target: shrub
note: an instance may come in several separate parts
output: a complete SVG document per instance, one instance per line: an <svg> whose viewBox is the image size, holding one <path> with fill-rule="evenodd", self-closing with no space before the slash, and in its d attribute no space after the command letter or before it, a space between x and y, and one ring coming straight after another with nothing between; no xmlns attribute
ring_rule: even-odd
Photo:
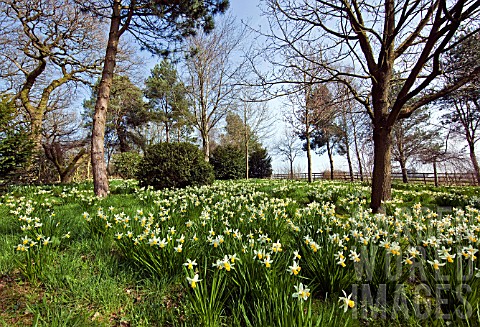
<svg viewBox="0 0 480 327"><path fill-rule="evenodd" d="M31 136L28 131L28 127L26 123L22 121L20 116L11 97L3 94L0 98L0 184L18 182L22 177L26 177L26 171L34 154L34 144L31 140Z"/></svg>
<svg viewBox="0 0 480 327"><path fill-rule="evenodd" d="M268 154L266 149L259 147L250 153L249 162L249 178L266 178L271 177L272 173L272 169L271 158Z"/></svg>
<svg viewBox="0 0 480 327"><path fill-rule="evenodd" d="M140 186L152 186L156 189L168 188L169 187L182 188L190 185L194 186L207 185L212 183L214 179L214 175L212 166L204 160L204 155L195 145L188 143L159 143L148 148L139 166L139 170L137 175Z"/></svg>
<svg viewBox="0 0 480 327"><path fill-rule="evenodd" d="M241 150L234 146L231 145L217 146L212 153L210 158L210 162L213 167L216 179L224 180L233 179L239 179L245 177L245 161L244 156Z"/></svg>
<svg viewBox="0 0 480 327"><path fill-rule="evenodd" d="M119 153L114 155L113 160L114 168L114 172L120 176L125 179L134 179L138 172L139 165L142 159L141 155L135 152L125 152Z"/></svg>

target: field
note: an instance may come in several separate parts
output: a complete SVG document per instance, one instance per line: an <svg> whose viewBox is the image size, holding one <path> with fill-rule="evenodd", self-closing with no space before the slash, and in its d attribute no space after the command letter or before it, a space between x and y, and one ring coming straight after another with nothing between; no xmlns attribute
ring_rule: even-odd
<svg viewBox="0 0 480 327"><path fill-rule="evenodd" d="M358 183L281 181L256 181L216 182L212 187L157 191L139 188L134 181L112 181L110 197L103 199L95 198L90 184L80 184L13 188L0 199L0 325L11 326L370 326L478 326L480 322L480 278L478 256L480 225L480 190L472 187L435 188L427 186L395 185L392 200L385 204L386 215L373 215L368 211L369 187Z"/></svg>

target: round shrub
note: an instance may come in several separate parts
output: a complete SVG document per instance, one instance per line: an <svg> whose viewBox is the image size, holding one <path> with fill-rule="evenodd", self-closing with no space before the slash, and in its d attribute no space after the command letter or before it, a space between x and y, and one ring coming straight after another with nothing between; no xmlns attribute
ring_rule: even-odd
<svg viewBox="0 0 480 327"><path fill-rule="evenodd" d="M123 179L134 179L136 176L138 171L139 165L142 159L141 155L135 152L125 152L119 153L114 155L113 159L114 169L114 173L120 175Z"/></svg>
<svg viewBox="0 0 480 327"><path fill-rule="evenodd" d="M159 143L148 148L139 166L139 170L137 175L140 186L152 186L156 189L169 188L169 187L182 188L190 185L194 186L207 185L212 183L214 179L213 167L204 159L204 155L194 144L185 143Z"/></svg>
<svg viewBox="0 0 480 327"><path fill-rule="evenodd" d="M241 150L234 146L230 145L217 146L213 151L210 158L210 162L213 167L216 179L224 180L233 179L239 179L245 177L245 161L244 156Z"/></svg>

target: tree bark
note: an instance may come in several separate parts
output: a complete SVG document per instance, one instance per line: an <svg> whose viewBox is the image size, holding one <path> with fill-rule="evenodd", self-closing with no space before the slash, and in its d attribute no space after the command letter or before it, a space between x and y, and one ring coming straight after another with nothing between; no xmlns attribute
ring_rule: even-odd
<svg viewBox="0 0 480 327"><path fill-rule="evenodd" d="M469 141L468 144L469 148L469 152L470 158L474 169L476 180L477 178L477 183L479 183L480 185L480 170L477 158L476 157L475 150L475 146L473 141Z"/></svg>
<svg viewBox="0 0 480 327"><path fill-rule="evenodd" d="M120 29L121 18L120 15L120 8L121 4L120 0L115 0L113 4L113 13L111 19L110 29L101 80L98 89L98 94L95 106L95 111L93 119L93 126L91 142L91 155L94 189L95 195L99 197L107 197L109 190L109 186L107 173L107 169L105 161L104 144L106 117L115 66L119 40L121 34Z"/></svg>
<svg viewBox="0 0 480 327"><path fill-rule="evenodd" d="M245 177L247 180L249 177L249 143L247 139L247 142L245 144Z"/></svg>
<svg viewBox="0 0 480 327"><path fill-rule="evenodd" d="M166 124L165 122L165 127L166 139L166 143L169 143L170 141L170 130L168 122Z"/></svg>
<svg viewBox="0 0 480 327"><path fill-rule="evenodd" d="M331 148L329 140L327 139L326 145L327 149L327 153L329 158L330 170L330 179L333 180L334 178L334 171L333 154L333 149Z"/></svg>
<svg viewBox="0 0 480 327"><path fill-rule="evenodd" d="M243 124L244 134L245 156L245 178L248 179L249 177L249 142L250 136L248 132L247 117L247 109L244 108L243 113Z"/></svg>
<svg viewBox="0 0 480 327"><path fill-rule="evenodd" d="M311 183L312 181L312 163L310 143L310 136L308 133L306 136L306 141L307 159L307 168L308 182Z"/></svg>
<svg viewBox="0 0 480 327"><path fill-rule="evenodd" d="M210 145L208 132L202 136L202 145L205 157L205 161L208 162L209 162L210 152Z"/></svg>
<svg viewBox="0 0 480 327"><path fill-rule="evenodd" d="M400 154L400 159L399 161L401 169L402 175L402 179L403 183L408 183L408 174L407 172L405 159L403 155L403 153Z"/></svg>
<svg viewBox="0 0 480 327"><path fill-rule="evenodd" d="M380 212L382 203L383 200L390 199L391 195L391 145L392 141L391 128L374 126L373 132L374 150L374 166L372 178L372 194L370 207L374 213Z"/></svg>
<svg viewBox="0 0 480 327"><path fill-rule="evenodd" d="M290 179L294 180L293 179L294 172L293 165L293 160L290 160Z"/></svg>
<svg viewBox="0 0 480 327"><path fill-rule="evenodd" d="M350 148L348 143L347 141L346 148L346 154L347 162L349 170L350 181L353 182L354 180L354 175L352 163L350 152Z"/></svg>

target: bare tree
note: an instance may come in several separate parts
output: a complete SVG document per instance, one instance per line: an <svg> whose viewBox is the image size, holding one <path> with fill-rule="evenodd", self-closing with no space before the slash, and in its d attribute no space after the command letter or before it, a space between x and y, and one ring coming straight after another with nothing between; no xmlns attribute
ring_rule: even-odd
<svg viewBox="0 0 480 327"><path fill-rule="evenodd" d="M16 0L1 0L0 5L2 34L0 40L2 47L0 54L0 63L3 85L12 89L16 95L17 101L24 110L31 123L32 133L37 150L41 149L41 141L42 137L41 128L45 114L50 110L56 107L52 102L56 101L55 93L61 92L62 88L72 86L79 82L89 83L93 74L96 74L101 63L99 50L103 45L103 40L101 32L101 25L89 15L84 13L71 0L40 0L36 1Z"/></svg>
<svg viewBox="0 0 480 327"><path fill-rule="evenodd" d="M448 112L443 115L445 123L450 124L455 132L462 135L467 144L471 163L475 172L477 183L480 183L480 168L475 150L476 144L480 138L478 132L480 125L480 77L471 81L439 101L442 108ZM447 84L462 78L470 73L473 68L480 64L479 41L480 43L480 32L476 32L469 38L447 53L444 59L444 77Z"/></svg>
<svg viewBox="0 0 480 327"><path fill-rule="evenodd" d="M343 85L339 85L335 93L338 96L337 101L338 102L337 107L338 109L336 126L339 128L337 133L338 137L337 152L342 155L346 156L349 172L350 180L354 182L354 174L352 161L351 154L351 147L355 137L355 126L350 122L352 121L351 117L352 113L351 106L351 101L348 93L345 89L341 87ZM360 169L360 175L361 173L361 167Z"/></svg>
<svg viewBox="0 0 480 327"><path fill-rule="evenodd" d="M392 156L394 161L397 161L400 166L402 174L402 179L404 183L408 183L407 164L423 153L429 152L429 150L424 148L432 146L433 148L434 140L439 136L439 128L431 124L430 117L430 113L427 107L421 109L414 112L410 118L411 119L397 121L393 128L393 147Z"/></svg>
<svg viewBox="0 0 480 327"><path fill-rule="evenodd" d="M462 166L465 161L464 155L459 151L453 151L448 149L450 137L452 130L451 129L444 135L440 135L445 140L442 142L439 137L438 139L427 139L425 146L421 147L420 151L417 153L418 159L421 163L426 164L432 164L434 176L434 185L437 186L439 185L438 171L438 166L441 162L445 164L449 163L455 166Z"/></svg>
<svg viewBox="0 0 480 327"><path fill-rule="evenodd" d="M480 1L476 0L433 1L419 0L410 1L396 0L380 0L372 2L365 0L347 0L319 1L266 0L266 14L269 20L270 49L267 60L276 64L276 70L269 76L262 75L262 81L274 83L290 82L282 73L294 63L293 58L312 60L312 55L321 52L321 59L314 63L322 66L327 73L318 77L311 74L313 82L336 81L349 87L352 94L364 107L370 118L373 126L374 160L371 202L370 206L375 213L381 210L382 200L391 198L391 167L392 127L398 119L407 118L420 107L458 88L480 73L480 67L476 67L466 76L452 83L425 93L426 87L434 85L441 72L440 56L459 41L452 39L459 31L478 17ZM404 82L395 100L390 100L391 85L397 77ZM291 60L286 61L271 53L287 53ZM357 81L363 88L358 90L350 86L350 81ZM309 51L305 51L305 44L309 44Z"/></svg>
<svg viewBox="0 0 480 327"><path fill-rule="evenodd" d="M314 130L312 134L311 148L316 150L316 153L320 155L326 151L329 159L330 169L330 179L334 180L334 163L333 158L334 152L342 138L342 131L337 124L337 120L340 110L340 102L338 98L339 94L335 94L337 90L335 89L333 94L331 89L335 84L332 83L328 84L323 84L319 86L312 99L313 107L315 111L315 117Z"/></svg>
<svg viewBox="0 0 480 327"><path fill-rule="evenodd" d="M298 155L300 155L302 151L302 145L295 131L287 126L285 126L284 133L282 137L275 145L274 149L274 153L282 157L282 161L288 161L289 165L289 174L291 179L293 179L294 173L294 162Z"/></svg>
<svg viewBox="0 0 480 327"><path fill-rule="evenodd" d="M312 139L315 129L319 122L319 116L325 100L329 102L328 95L328 91L324 85L316 85L315 80L321 72L321 68L317 65L305 59L300 64L300 69L295 68L288 72L299 81L292 89L288 91L290 94L289 98L293 106L292 112L288 119L293 128L299 137L305 141L304 148L307 155L307 178L308 182L312 182L312 157L311 153L312 147Z"/></svg>
<svg viewBox="0 0 480 327"><path fill-rule="evenodd" d="M248 92L245 92L243 98L237 106L236 111L242 116L243 129L243 133L242 137L243 143L242 149L243 148L245 156L245 163L246 179L248 179L249 173L249 158L250 148L252 143L258 143L271 136L273 132L271 128L275 121L275 118L271 114L270 110L265 102L255 102L248 96Z"/></svg>
<svg viewBox="0 0 480 327"><path fill-rule="evenodd" d="M206 162L210 159L210 140L209 136L212 129L226 116L227 112L233 109L239 88L237 80L242 73L243 63L236 62L234 57L241 43L244 31L238 27L233 19L227 17L216 30L208 34L200 33L188 39L186 45L190 53L186 59L186 79L185 83L190 100L192 113L191 122L200 134Z"/></svg>
<svg viewBox="0 0 480 327"><path fill-rule="evenodd" d="M70 112L66 109L57 109L47 113L43 125L43 138L42 145L44 149L46 158L53 164L60 178L61 183L66 183L70 182L78 167L82 164L88 153L87 145L88 141L82 130L82 124L74 112Z"/></svg>

